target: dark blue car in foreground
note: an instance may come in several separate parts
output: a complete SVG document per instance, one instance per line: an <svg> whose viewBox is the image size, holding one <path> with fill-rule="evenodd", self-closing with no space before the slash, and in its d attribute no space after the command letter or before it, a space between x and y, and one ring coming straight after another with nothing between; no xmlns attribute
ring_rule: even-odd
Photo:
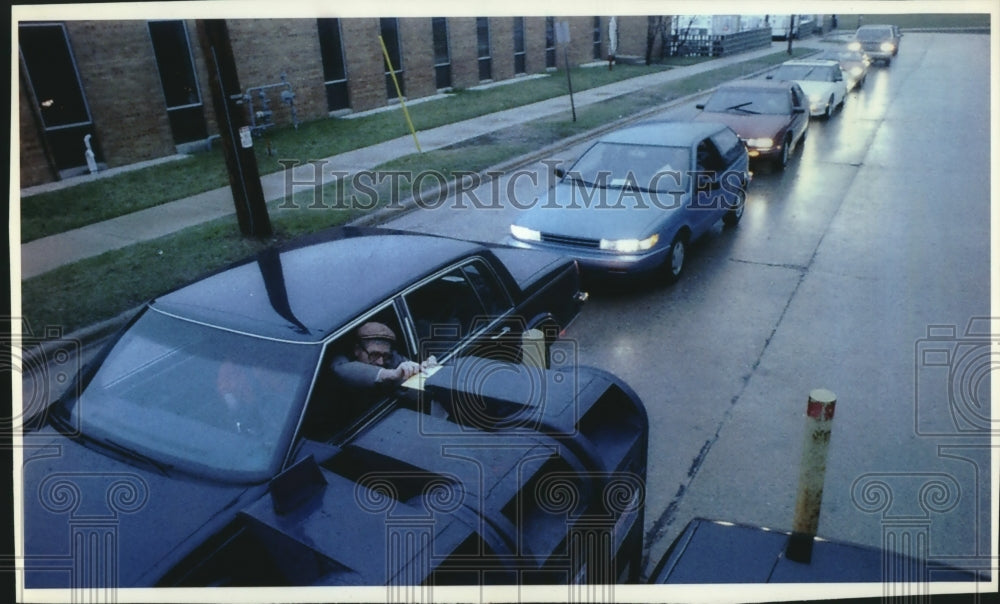
<svg viewBox="0 0 1000 604"><path fill-rule="evenodd" d="M636 581L641 560L647 421L641 404L628 387L604 371L576 366L572 347L557 338L583 303L576 264L558 256L397 231L344 228L263 254L151 300L81 374L65 395L29 423L32 429L23 434L23 587L77 589L172 586L513 584ZM356 327L375 320L395 331L397 352L412 359L435 355L440 365L427 377L389 389L358 392L343 385L330 369L337 355L350 354ZM591 519L610 530L600 552L578 553Z"/></svg>

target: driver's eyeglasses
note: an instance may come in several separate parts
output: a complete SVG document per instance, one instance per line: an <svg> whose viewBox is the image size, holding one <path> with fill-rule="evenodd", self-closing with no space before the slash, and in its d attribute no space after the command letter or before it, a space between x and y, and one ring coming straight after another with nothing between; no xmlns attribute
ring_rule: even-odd
<svg viewBox="0 0 1000 604"><path fill-rule="evenodd" d="M393 357L393 353L391 350L387 351L370 351L365 348L365 352L370 359L374 361L380 360L383 362L390 362Z"/></svg>

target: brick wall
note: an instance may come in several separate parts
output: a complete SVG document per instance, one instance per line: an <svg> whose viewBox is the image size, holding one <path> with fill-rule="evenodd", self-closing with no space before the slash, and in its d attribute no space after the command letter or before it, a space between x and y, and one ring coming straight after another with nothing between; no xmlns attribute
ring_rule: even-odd
<svg viewBox="0 0 1000 604"><path fill-rule="evenodd" d="M56 172L54 166L50 166L44 149L40 131L40 120L33 112L34 103L28 93L28 88L22 76L19 94L19 127L20 187L28 187L56 180Z"/></svg>
<svg viewBox="0 0 1000 604"><path fill-rule="evenodd" d="M85 95L90 108L100 157L111 167L174 154L174 147L161 86L146 21L71 21L65 24L70 44L73 50Z"/></svg>
<svg viewBox="0 0 1000 604"><path fill-rule="evenodd" d="M318 118L327 114L322 60L316 19L237 19L227 21L230 41L237 64L237 70L241 88L245 91L251 88L282 83L281 75L285 74L295 96L294 101L299 121ZM265 90L272 112L273 123L280 126L292 124L290 107L281 101L281 93L285 87ZM251 98L256 110L262 102L255 93Z"/></svg>

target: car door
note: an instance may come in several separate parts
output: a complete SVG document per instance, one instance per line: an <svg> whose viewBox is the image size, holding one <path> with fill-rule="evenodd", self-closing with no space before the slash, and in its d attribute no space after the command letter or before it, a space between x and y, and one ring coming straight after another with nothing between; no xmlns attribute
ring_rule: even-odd
<svg viewBox="0 0 1000 604"><path fill-rule="evenodd" d="M698 142L695 155L695 176L692 180L694 192L690 205L688 220L696 237L710 228L721 216L726 206L725 201L725 192L722 186L722 181L726 167L722 154L713 139L709 137Z"/></svg>
<svg viewBox="0 0 1000 604"><path fill-rule="evenodd" d="M721 189L722 199L721 214L741 203L747 186L748 170L748 157L743 143L731 129L726 128L711 136L711 140L721 154L723 166Z"/></svg>
<svg viewBox="0 0 1000 604"><path fill-rule="evenodd" d="M797 147L799 140L804 134L808 126L809 120L809 113L807 97L801 87L794 83L790 88L790 92L792 103L791 127L790 127L793 137L793 146Z"/></svg>

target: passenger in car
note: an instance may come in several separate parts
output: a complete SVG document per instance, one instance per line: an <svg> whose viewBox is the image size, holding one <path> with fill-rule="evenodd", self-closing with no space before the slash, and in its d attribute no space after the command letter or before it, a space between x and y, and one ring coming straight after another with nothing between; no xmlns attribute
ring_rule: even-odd
<svg viewBox="0 0 1000 604"><path fill-rule="evenodd" d="M424 369L437 365L435 357L431 356L421 364L405 358L395 350L396 336L393 330L385 324L371 321L363 324L356 330L352 358L346 355L338 355L333 360L331 368L342 384L352 388L364 388L379 384L397 385Z"/></svg>

